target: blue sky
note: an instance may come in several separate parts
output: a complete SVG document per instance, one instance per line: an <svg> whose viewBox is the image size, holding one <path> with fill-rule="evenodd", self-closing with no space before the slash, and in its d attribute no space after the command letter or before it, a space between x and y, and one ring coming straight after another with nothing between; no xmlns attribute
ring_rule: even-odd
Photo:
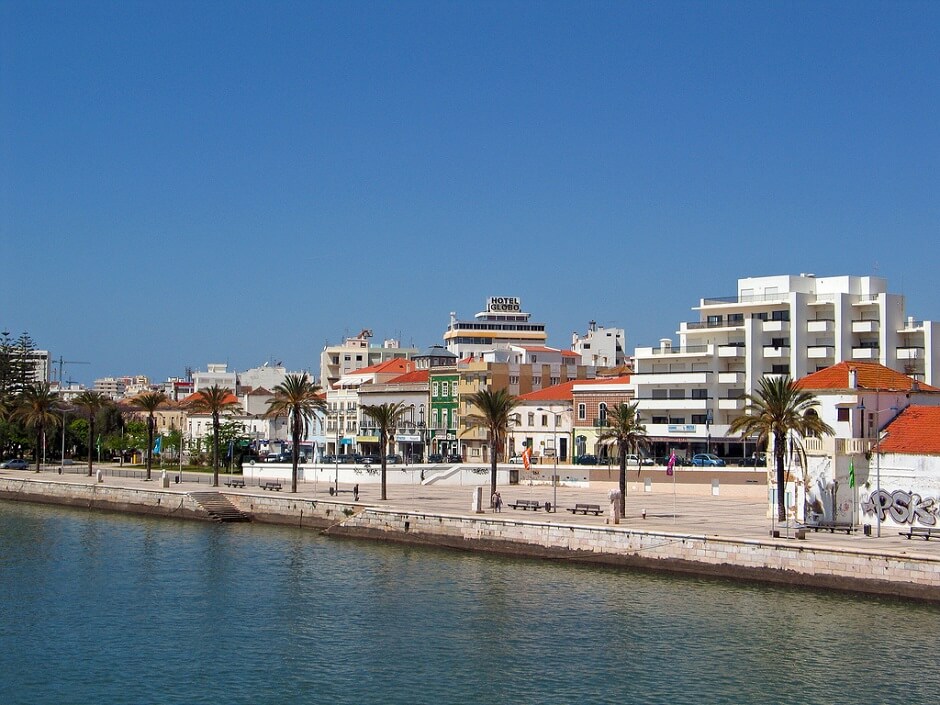
<svg viewBox="0 0 940 705"><path fill-rule="evenodd" d="M450 310L469 318L493 295L518 296L560 347L591 321L626 328L630 349L673 334L701 296L733 295L738 277L804 272L884 276L917 318L940 319L934 279L940 202L940 3L273 2L0 2L0 326L16 335L25 330L55 357L93 363L65 369L67 378L90 383L97 376L144 373L158 380L218 361L243 369L276 359L291 369L317 369L320 349L364 328L421 347L440 342Z"/></svg>

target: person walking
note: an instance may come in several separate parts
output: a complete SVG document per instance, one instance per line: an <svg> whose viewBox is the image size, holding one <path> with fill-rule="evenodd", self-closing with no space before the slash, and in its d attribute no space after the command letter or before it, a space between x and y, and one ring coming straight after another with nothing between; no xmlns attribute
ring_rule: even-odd
<svg viewBox="0 0 940 705"><path fill-rule="evenodd" d="M502 502L501 496L499 491L494 493L492 500L495 512L501 512Z"/></svg>

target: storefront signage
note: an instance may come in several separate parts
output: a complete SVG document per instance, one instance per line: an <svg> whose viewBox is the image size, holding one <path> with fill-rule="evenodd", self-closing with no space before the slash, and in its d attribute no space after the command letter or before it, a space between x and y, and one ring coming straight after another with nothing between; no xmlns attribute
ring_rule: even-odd
<svg viewBox="0 0 940 705"><path fill-rule="evenodd" d="M519 297L489 297L487 304L487 312L521 312L521 303Z"/></svg>
<svg viewBox="0 0 940 705"><path fill-rule="evenodd" d="M696 424L688 424L686 425L668 425L667 428L669 433L680 433L687 434L696 432Z"/></svg>
<svg viewBox="0 0 940 705"><path fill-rule="evenodd" d="M421 438L419 434L409 434L397 433L394 439L400 442L420 442Z"/></svg>

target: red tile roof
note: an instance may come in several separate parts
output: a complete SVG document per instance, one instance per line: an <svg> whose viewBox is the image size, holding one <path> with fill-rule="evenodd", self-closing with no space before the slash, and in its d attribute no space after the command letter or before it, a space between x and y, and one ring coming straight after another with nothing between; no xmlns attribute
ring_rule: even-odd
<svg viewBox="0 0 940 705"><path fill-rule="evenodd" d="M612 385L621 384L626 384L630 382L630 375L622 375L615 377L598 377L591 379L577 380L574 384L581 385L601 385L608 384Z"/></svg>
<svg viewBox="0 0 940 705"><path fill-rule="evenodd" d="M572 400L572 388L576 381L572 380L518 396L520 400L525 402L536 401Z"/></svg>
<svg viewBox="0 0 940 705"><path fill-rule="evenodd" d="M863 362L842 362L806 376L795 382L799 388L816 391L825 390L850 390L849 375L851 370L856 370L857 386L858 390L876 391L903 392L913 391L914 380L908 376L877 363ZM940 388L930 386L920 382L918 386L919 391L938 392Z"/></svg>
<svg viewBox="0 0 940 705"><path fill-rule="evenodd" d="M880 443L881 452L923 455L940 455L940 407L922 406L910 406L885 428L887 434Z"/></svg>
<svg viewBox="0 0 940 705"><path fill-rule="evenodd" d="M397 372L401 374L411 371L414 367L414 362L402 358L395 358L347 373L353 375L383 373L393 373Z"/></svg>
<svg viewBox="0 0 940 705"><path fill-rule="evenodd" d="M388 384L425 383L429 381L429 369L423 369L421 370L414 370L392 379L387 382Z"/></svg>
<svg viewBox="0 0 940 705"><path fill-rule="evenodd" d="M196 392L182 399L180 403L182 405L187 405L193 403L197 399L202 397L202 392ZM231 403L238 403L237 398L230 392L224 397L224 401L226 404Z"/></svg>
<svg viewBox="0 0 940 705"><path fill-rule="evenodd" d="M558 349L552 348L545 346L532 346L520 345L518 347L529 352L551 352L555 353L562 352Z"/></svg>

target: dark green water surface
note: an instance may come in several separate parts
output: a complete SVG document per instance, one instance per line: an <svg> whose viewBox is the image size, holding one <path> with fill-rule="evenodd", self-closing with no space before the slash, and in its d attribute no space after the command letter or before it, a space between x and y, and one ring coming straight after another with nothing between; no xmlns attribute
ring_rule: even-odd
<svg viewBox="0 0 940 705"><path fill-rule="evenodd" d="M127 703L303 704L308 703L730 703L925 703L940 700L940 609L931 605L542 562L322 538L314 531L254 525L216 525L0 502L0 704Z"/></svg>

